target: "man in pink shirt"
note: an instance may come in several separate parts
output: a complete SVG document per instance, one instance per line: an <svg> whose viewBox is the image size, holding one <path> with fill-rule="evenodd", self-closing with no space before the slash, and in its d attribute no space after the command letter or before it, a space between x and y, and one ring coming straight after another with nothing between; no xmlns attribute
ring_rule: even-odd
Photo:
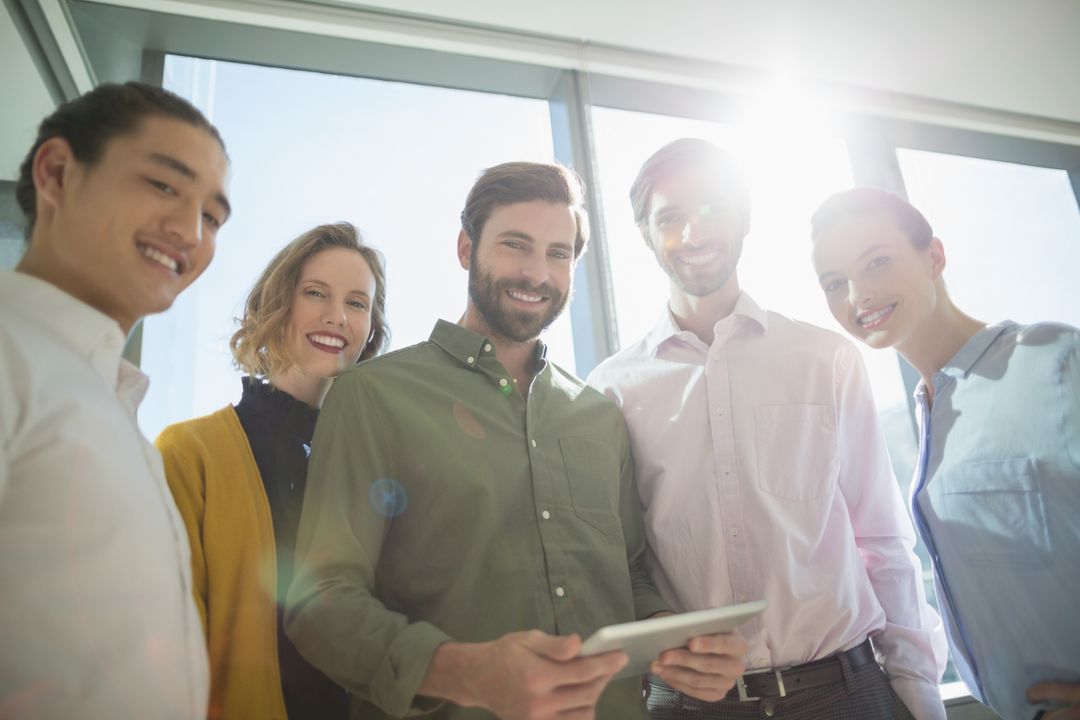
<svg viewBox="0 0 1080 720"><path fill-rule="evenodd" d="M747 187L727 154L703 140L681 139L664 146L644 163L630 193L640 232L670 280L670 301L652 332L599 365L588 380L619 403L629 427L652 554L648 563L662 595L675 609L687 611L765 598L770 606L742 629L748 643L747 672L725 699L710 704L686 696L655 676L650 681L648 704L653 718L810 718L943 720L945 714L937 685L946 664L946 647L938 616L925 602L920 564L913 553L914 534L889 463L865 370L854 346L836 334L763 310L738 286L737 265L751 219ZM693 685L693 678L679 678L679 685Z"/></svg>

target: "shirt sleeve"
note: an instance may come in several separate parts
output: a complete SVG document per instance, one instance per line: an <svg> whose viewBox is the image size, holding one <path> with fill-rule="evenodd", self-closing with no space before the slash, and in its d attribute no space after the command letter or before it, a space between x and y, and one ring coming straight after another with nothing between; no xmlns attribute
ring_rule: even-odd
<svg viewBox="0 0 1080 720"><path fill-rule="evenodd" d="M622 444L620 462L621 481L620 494L620 513L626 545L630 577L635 609L636 619L645 619L659 612L671 610L670 606L663 600L645 567L645 560L647 544L642 505L635 478L634 464L625 423L620 415L618 421Z"/></svg>
<svg viewBox="0 0 1080 720"><path fill-rule="evenodd" d="M947 662L947 643L943 627L937 613L926 603L921 563L914 554L915 534L890 464L883 433L879 424L867 374L858 350L846 343L836 358L836 376L838 444L842 450L839 482L849 513L856 543L875 594L886 618L885 628L873 638L874 645L884 658L884 666L894 690L917 720L944 720L945 713L938 686Z"/></svg>
<svg viewBox="0 0 1080 720"><path fill-rule="evenodd" d="M183 441L177 428L171 427L165 429L156 439L155 444L162 457L167 482L186 530L191 551L192 587L195 603L200 615L204 637L208 634L207 608L208 588L208 575L205 554L202 543L205 512L206 482L201 463L183 451Z"/></svg>
<svg viewBox="0 0 1080 720"><path fill-rule="evenodd" d="M375 575L382 547L398 503L407 501L394 479L398 449L359 373L350 372L335 381L321 411L312 445L306 491L297 540L295 578L288 592L285 620L286 632L306 659L343 687L397 718L432 710L439 702L415 696L437 647L451 638L427 622L411 622L405 615L390 610L374 595Z"/></svg>

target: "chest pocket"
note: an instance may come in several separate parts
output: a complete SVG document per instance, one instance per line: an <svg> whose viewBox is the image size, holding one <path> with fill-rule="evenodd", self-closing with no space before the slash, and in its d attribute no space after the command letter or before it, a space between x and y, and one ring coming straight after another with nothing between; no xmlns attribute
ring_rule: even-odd
<svg viewBox="0 0 1080 720"><path fill-rule="evenodd" d="M618 501L621 477L619 461L614 447L606 442L581 438L559 438L559 445L568 480L572 504L576 516L603 534L616 534L619 529Z"/></svg>
<svg viewBox="0 0 1080 720"><path fill-rule="evenodd" d="M1054 550L1048 525L1035 462L1026 458L961 463L948 469L941 477L942 514L949 524L949 536L959 555L973 561L1013 565L1046 564L1052 558Z"/></svg>
<svg viewBox="0 0 1080 720"><path fill-rule="evenodd" d="M787 500L802 502L815 501L827 496L838 475L837 436L834 408L830 405L800 405L761 406L755 409L758 480L760 489L766 493Z"/></svg>

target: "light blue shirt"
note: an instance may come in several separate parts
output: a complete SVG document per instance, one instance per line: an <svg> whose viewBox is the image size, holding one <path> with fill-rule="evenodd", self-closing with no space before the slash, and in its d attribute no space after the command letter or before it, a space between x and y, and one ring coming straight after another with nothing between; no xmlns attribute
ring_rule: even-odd
<svg viewBox="0 0 1080 720"><path fill-rule="evenodd" d="M1080 329L1048 323L1025 326L1007 322L979 331L935 377L932 407L928 405L926 389L921 383L915 392L920 426L920 455L913 487L913 508L916 524L932 555L938 596L956 667L973 694L1007 720L1030 720L1039 710L1025 700L1025 690L1034 683L1049 680L1080 681Z"/></svg>

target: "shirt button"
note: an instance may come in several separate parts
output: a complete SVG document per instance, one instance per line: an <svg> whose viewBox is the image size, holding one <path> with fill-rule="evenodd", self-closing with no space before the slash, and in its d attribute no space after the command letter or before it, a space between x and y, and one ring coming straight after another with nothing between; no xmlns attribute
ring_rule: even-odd
<svg viewBox="0 0 1080 720"><path fill-rule="evenodd" d="M499 383L501 387L506 387L508 384L508 380L505 378L500 378Z"/></svg>
<svg viewBox="0 0 1080 720"><path fill-rule="evenodd" d="M730 466L725 465L720 467L720 470L723 475L727 475L730 474Z"/></svg>
<svg viewBox="0 0 1080 720"><path fill-rule="evenodd" d="M531 445L533 448L537 447L537 444L534 438L530 440Z"/></svg>
<svg viewBox="0 0 1080 720"><path fill-rule="evenodd" d="M717 407L716 410L717 414L723 416L725 411L724 407Z"/></svg>
<svg viewBox="0 0 1080 720"><path fill-rule="evenodd" d="M491 352L492 348L493 347L489 344L485 344L483 348L485 352Z"/></svg>
<svg viewBox="0 0 1080 720"><path fill-rule="evenodd" d="M729 533L732 537L738 536L739 532L738 528L732 527L734 528L730 528Z"/></svg>
<svg viewBox="0 0 1080 720"><path fill-rule="evenodd" d="M544 510L541 514L542 518L546 520L550 519L551 515L550 511L546 510Z"/></svg>
<svg viewBox="0 0 1080 720"><path fill-rule="evenodd" d="M565 596L565 591L563 587L559 586L555 588L555 594L560 598Z"/></svg>
<svg viewBox="0 0 1080 720"><path fill-rule="evenodd" d="M472 356L468 356L466 360L467 364L472 364L475 362L475 358Z"/></svg>

